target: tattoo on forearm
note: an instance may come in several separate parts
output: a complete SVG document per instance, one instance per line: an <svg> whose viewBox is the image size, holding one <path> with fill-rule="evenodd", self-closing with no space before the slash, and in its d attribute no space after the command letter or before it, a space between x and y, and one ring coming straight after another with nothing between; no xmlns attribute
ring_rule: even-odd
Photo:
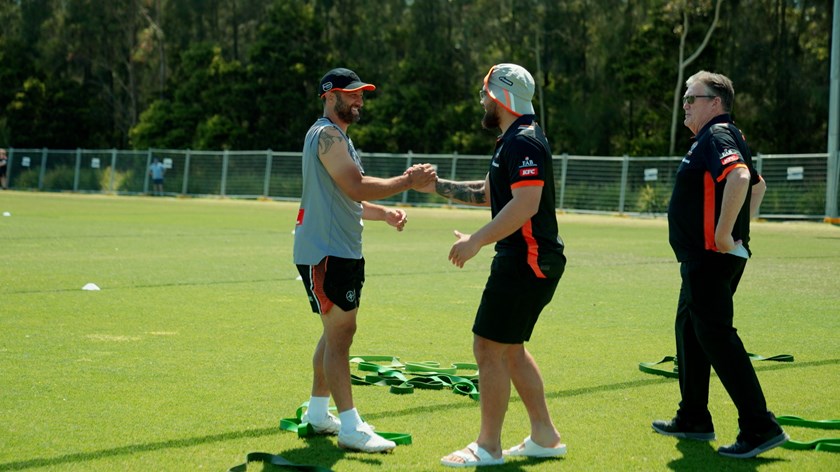
<svg viewBox="0 0 840 472"><path fill-rule="evenodd" d="M448 180L439 179L436 184L436 192L441 196L458 200L469 203L481 204L486 201L484 189L484 182L456 182Z"/></svg>
<svg viewBox="0 0 840 472"><path fill-rule="evenodd" d="M333 144L342 142L344 140L341 136L334 133L329 130L325 130L320 133L319 138L318 149L319 155L323 155L329 152Z"/></svg>

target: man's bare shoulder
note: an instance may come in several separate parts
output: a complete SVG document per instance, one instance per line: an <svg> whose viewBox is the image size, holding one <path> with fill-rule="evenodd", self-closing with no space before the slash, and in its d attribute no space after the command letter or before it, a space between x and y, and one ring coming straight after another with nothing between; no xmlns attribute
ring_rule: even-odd
<svg viewBox="0 0 840 472"><path fill-rule="evenodd" d="M345 139L341 132L333 126L328 126L320 131L318 145L320 155L325 155L330 153L335 147L335 145L343 143Z"/></svg>

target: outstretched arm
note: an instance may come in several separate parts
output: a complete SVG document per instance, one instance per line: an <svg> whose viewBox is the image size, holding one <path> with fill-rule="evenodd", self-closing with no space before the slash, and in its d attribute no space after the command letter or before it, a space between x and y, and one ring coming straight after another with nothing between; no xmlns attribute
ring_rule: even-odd
<svg viewBox="0 0 840 472"><path fill-rule="evenodd" d="M328 172L342 191L350 198L356 201L380 200L413 188L417 188L435 180L436 174L429 164L416 166L412 170L401 175L389 178L380 178L363 175L356 166L348 151L346 139L338 130L328 126L322 130L319 137L318 150L318 156Z"/></svg>
<svg viewBox="0 0 840 472"><path fill-rule="evenodd" d="M451 199L461 203L476 206L490 206L490 199L487 190L489 187L487 179L489 176L484 180L466 181L455 181L443 179L437 179L434 185L430 184L416 190L420 192L429 193L434 192L443 197Z"/></svg>

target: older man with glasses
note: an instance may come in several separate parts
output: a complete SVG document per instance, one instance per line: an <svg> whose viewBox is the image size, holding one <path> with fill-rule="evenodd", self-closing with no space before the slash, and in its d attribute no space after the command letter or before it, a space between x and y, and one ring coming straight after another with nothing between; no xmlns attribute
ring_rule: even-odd
<svg viewBox="0 0 840 472"><path fill-rule="evenodd" d="M701 71L686 80L687 89L683 98L684 124L695 134L694 141L679 167L668 211L670 243L679 262L682 281L678 303L675 326L679 381L681 400L675 417L671 421L657 420L652 423L653 430L664 435L704 441L716 440L712 418L708 408L710 371L713 367L737 409L740 432L735 443L718 449L721 455L738 458L749 458L781 445L789 439L767 407L763 392L748 354L733 324L733 297L751 254L749 247L750 217L756 213L764 193L765 183L753 167L750 151L740 130L734 126L730 113L734 99L734 89L730 79L720 74Z"/></svg>

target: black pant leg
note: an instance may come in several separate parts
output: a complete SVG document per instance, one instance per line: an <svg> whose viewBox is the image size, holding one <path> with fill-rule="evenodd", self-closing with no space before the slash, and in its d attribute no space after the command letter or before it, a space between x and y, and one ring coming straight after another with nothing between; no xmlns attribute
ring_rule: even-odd
<svg viewBox="0 0 840 472"><path fill-rule="evenodd" d="M688 264L687 276L691 300L689 304L691 321L697 340L738 410L741 430L747 432L767 431L776 423L772 415L767 409L765 398L751 361L733 324L734 311L732 298L745 268L746 260L735 256L710 252L701 259Z"/></svg>
<svg viewBox="0 0 840 472"><path fill-rule="evenodd" d="M678 302L675 325L677 363L681 400L677 416L686 421L693 423L702 423L711 422L711 416L708 410L708 402L711 365L706 355L703 351L696 336L693 325L690 307L691 291L687 283L687 279L683 273L688 269L684 262L680 268L682 276L682 282Z"/></svg>

